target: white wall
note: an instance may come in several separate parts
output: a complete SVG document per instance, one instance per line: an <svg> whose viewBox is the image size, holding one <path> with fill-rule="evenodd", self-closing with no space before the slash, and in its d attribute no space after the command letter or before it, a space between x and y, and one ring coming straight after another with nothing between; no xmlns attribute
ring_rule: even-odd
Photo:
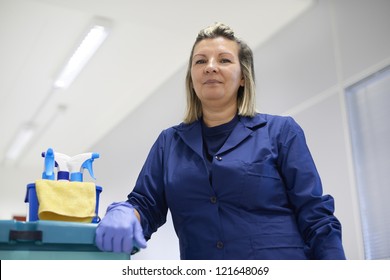
<svg viewBox="0 0 390 280"><path fill-rule="evenodd" d="M23 169L0 166L0 177L2 181L6 185L1 189L5 190L0 195L0 220L8 220L15 216L23 216L27 215L28 205L24 202L26 194L27 184L32 183L37 179L41 177L43 169L43 161L42 164L42 168L32 169Z"/></svg>
<svg viewBox="0 0 390 280"><path fill-rule="evenodd" d="M314 7L262 46L254 48L258 94L258 107L263 112L275 114L288 114L293 116L305 130L307 139L323 181L325 192L334 195L336 203L336 214L342 223L344 245L348 259L360 259L364 258L359 217L344 100L344 87L366 76L390 63L390 0L319 0ZM180 122L184 112L184 85L185 65L179 72L174 75L134 112L89 150L101 153L101 158L95 162L95 173L97 177L97 184L102 186L100 215L103 216L107 205L113 201L125 200L133 185L150 148L160 131L165 128ZM12 214L25 214L24 196L25 186L33 178L39 178L41 170L23 170L17 172L0 166L0 175L10 187L8 192L1 195L0 219L9 219ZM150 240L147 249L136 255L135 259L179 259L178 242L169 216L167 223Z"/></svg>
<svg viewBox="0 0 390 280"><path fill-rule="evenodd" d="M261 110L272 113L292 115L303 127L323 182L325 192L334 195L336 203L336 214L343 226L343 241L348 259L360 259L364 258L359 212L352 163L349 133L346 118L346 108L344 103L345 87L382 68L390 63L390 38L389 34L390 20L390 2L385 0L381 1L354 0L328 1L320 0L315 7L264 45L256 50L256 65L259 93L258 103Z"/></svg>

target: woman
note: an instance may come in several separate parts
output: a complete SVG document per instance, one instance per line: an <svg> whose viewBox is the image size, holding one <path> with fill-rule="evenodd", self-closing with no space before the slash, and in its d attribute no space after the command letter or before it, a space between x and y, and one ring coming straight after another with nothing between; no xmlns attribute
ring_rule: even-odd
<svg viewBox="0 0 390 280"><path fill-rule="evenodd" d="M292 118L256 113L253 58L252 52L246 44L237 38L229 27L219 23L200 31L191 52L186 79L187 99L187 112L183 123L163 131L153 146L141 171L133 191L129 194L127 202L113 203L96 230L96 244L102 251L129 252L135 247L146 248L146 241L165 222L168 208L171 212L175 230L179 239L181 259L345 259L341 238L341 226L334 214L334 202L331 196L322 194L321 181L305 141L304 132Z"/></svg>

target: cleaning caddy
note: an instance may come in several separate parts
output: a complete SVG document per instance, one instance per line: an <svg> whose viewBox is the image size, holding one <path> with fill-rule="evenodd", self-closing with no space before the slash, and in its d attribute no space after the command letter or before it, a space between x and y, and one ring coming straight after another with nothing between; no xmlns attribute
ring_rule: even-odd
<svg viewBox="0 0 390 280"><path fill-rule="evenodd" d="M83 182L83 173L84 169L88 170L92 178L95 179L92 166L94 159L99 158L99 154L95 153L84 153L71 157L64 154L55 152L50 147L46 152L41 155L45 158L44 169L42 175L42 179L37 180L33 183L27 185L27 190L25 202L29 204L28 221L47 220L81 222L98 222L99 197L103 187L97 186L91 182ZM56 181L54 168L58 169Z"/></svg>

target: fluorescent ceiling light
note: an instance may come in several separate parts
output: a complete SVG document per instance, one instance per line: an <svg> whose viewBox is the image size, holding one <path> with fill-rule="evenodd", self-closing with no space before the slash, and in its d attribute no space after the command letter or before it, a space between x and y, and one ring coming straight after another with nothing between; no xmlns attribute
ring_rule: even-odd
<svg viewBox="0 0 390 280"><path fill-rule="evenodd" d="M24 125L19 131L15 139L5 155L6 159L14 160L18 158L20 154L31 139L33 137L35 130L33 125L29 124L28 125Z"/></svg>
<svg viewBox="0 0 390 280"><path fill-rule="evenodd" d="M54 82L53 87L59 89L66 89L73 81L104 41L107 37L109 32L109 28L102 24L94 24L91 28L85 37L81 42L73 54L67 62L57 78Z"/></svg>

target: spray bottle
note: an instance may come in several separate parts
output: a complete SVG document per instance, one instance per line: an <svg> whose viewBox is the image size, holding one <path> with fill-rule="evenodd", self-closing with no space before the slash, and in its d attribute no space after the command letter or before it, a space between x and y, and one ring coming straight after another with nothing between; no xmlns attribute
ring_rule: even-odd
<svg viewBox="0 0 390 280"><path fill-rule="evenodd" d="M99 154L97 153L82 153L84 154L79 154L72 157L68 160L68 165L70 173L70 180L73 181L83 182L83 173L84 169L88 169L90 175L93 179L97 179L94 176L92 165L94 159L99 158Z"/></svg>
<svg viewBox="0 0 390 280"><path fill-rule="evenodd" d="M57 169L57 180L64 180L69 181L69 172L68 163L71 157L68 156L68 155L56 152L54 153L54 157Z"/></svg>
<svg viewBox="0 0 390 280"><path fill-rule="evenodd" d="M46 152L42 152L42 157L44 157L45 158L44 163L44 171L42 174L42 179L54 180L55 179L54 168L55 166L54 153L52 148L49 148Z"/></svg>

